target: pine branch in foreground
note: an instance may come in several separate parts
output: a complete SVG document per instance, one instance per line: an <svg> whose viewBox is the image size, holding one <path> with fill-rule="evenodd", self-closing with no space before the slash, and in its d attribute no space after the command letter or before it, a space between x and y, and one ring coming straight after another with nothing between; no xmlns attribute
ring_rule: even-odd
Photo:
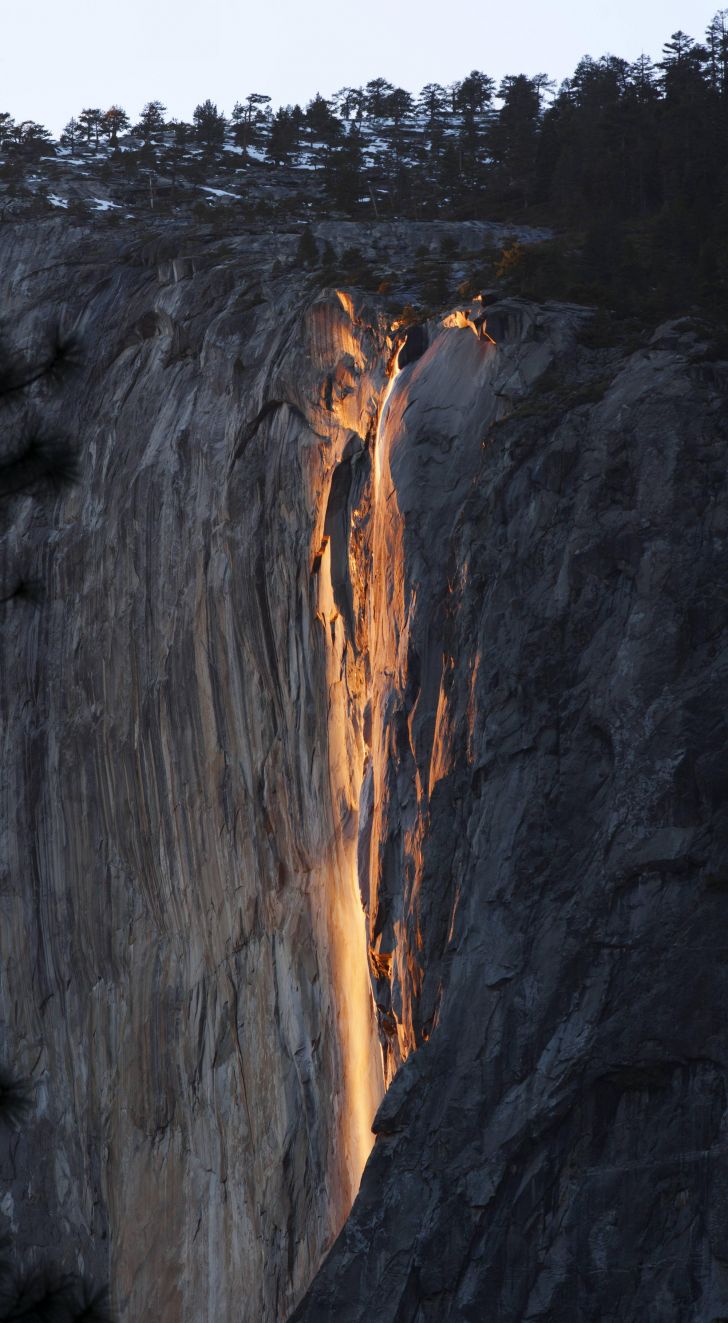
<svg viewBox="0 0 728 1323"><path fill-rule="evenodd" d="M35 607L39 607L45 599L45 589L41 580L36 578L19 578L10 592L4 593L0 598L0 606L12 602L24 601Z"/></svg>
<svg viewBox="0 0 728 1323"><path fill-rule="evenodd" d="M40 361L33 366L19 364L8 361L0 369L0 400L24 392L39 382L44 381L51 385L55 385L78 367L80 360L78 339L72 335L64 335L59 328L52 328L48 346Z"/></svg>
<svg viewBox="0 0 728 1323"><path fill-rule="evenodd" d="M29 1081L15 1076L6 1066L0 1066L0 1121L15 1127L19 1126L28 1114L32 1103L32 1087Z"/></svg>
<svg viewBox="0 0 728 1323"><path fill-rule="evenodd" d="M17 494L45 481L57 489L72 485L79 480L80 473L78 456L67 438L57 437L49 438L33 432L18 452L0 463L0 498Z"/></svg>
<svg viewBox="0 0 728 1323"><path fill-rule="evenodd" d="M98 1288L87 1278L76 1279L68 1274L56 1274L44 1266L25 1273L16 1273L4 1264L0 1272L0 1323L112 1323L112 1314L107 1287Z"/></svg>

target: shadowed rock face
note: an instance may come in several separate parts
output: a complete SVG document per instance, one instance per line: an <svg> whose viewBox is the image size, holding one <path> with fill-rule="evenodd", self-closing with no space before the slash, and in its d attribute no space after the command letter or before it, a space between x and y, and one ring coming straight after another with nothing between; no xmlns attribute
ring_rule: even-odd
<svg viewBox="0 0 728 1323"><path fill-rule="evenodd" d="M487 313L497 348L463 325L429 322L382 404L393 345L374 313L268 269L287 241L251 235L227 245L94 238L48 223L1 234L12 342L21 350L56 309L80 330L80 374L35 407L79 435L85 482L53 507L26 497L3 509L8 557L44 575L51 598L37 614L19 602L4 618L0 708L3 723L2 1044L5 1057L36 1079L38 1109L2 1158L2 1210L22 1244L111 1276L121 1319L283 1321L311 1285L293 1318L306 1323L670 1319L700 1323L727 1314L724 1146L725 857L724 570L725 371L683 327L670 327L639 353L580 347L581 311L508 302ZM391 1084L375 1120L376 1141L352 1212L317 1276L318 1265L347 1217L370 1145L383 1074Z"/></svg>
<svg viewBox="0 0 728 1323"><path fill-rule="evenodd" d="M726 997L726 609L725 404L728 366L711 364L692 335L668 327L640 353L586 353L575 342L576 310L537 311L513 304L495 311L505 340L492 352L467 331L446 332L397 380L384 421L379 516L388 522L390 582L380 589L381 654L397 660L374 672L375 809L380 849L372 861L373 945L389 956L392 1051L406 1057L375 1119L377 1142L348 1223L294 1319L299 1323L579 1320L713 1320L728 1314L728 1252L725 1239Z"/></svg>

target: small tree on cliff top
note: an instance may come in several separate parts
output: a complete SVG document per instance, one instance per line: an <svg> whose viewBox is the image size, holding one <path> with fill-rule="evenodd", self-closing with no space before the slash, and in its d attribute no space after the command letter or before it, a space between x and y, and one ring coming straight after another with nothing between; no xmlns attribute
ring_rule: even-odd
<svg viewBox="0 0 728 1323"><path fill-rule="evenodd" d="M196 107L193 114L193 121L195 128L195 135L198 141L208 148L220 146L224 143L226 124L225 116L217 110L217 106L208 98Z"/></svg>
<svg viewBox="0 0 728 1323"><path fill-rule="evenodd" d="M107 136L112 147L117 145L119 133L127 130L130 126L130 121L125 111L120 107L113 105L102 116L102 132Z"/></svg>
<svg viewBox="0 0 728 1323"><path fill-rule="evenodd" d="M146 143L158 141L164 131L166 108L161 101L156 100L146 103L141 113L139 120L134 130L141 135Z"/></svg>

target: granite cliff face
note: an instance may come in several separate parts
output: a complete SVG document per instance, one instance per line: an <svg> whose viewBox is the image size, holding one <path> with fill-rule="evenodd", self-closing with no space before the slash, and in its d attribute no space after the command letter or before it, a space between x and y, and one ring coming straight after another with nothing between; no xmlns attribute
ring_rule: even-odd
<svg viewBox="0 0 728 1323"><path fill-rule="evenodd" d="M57 308L82 347L77 377L33 406L79 436L85 480L58 503L18 498L5 514L6 565L33 563L50 588L44 608L5 607L0 705L3 725L2 1052L36 1081L37 1110L2 1158L3 1215L33 1255L48 1248L111 1279L120 1319L281 1321L295 1320L707 1320L726 1314L724 949L725 605L715 589L725 565L725 368L688 325L667 327L642 349L590 348L584 310L506 302L489 309L490 344L470 308L397 338L376 308L271 266L296 243L284 236L118 239L46 224L1 233L13 346L30 351Z"/></svg>
<svg viewBox="0 0 728 1323"><path fill-rule="evenodd" d="M55 310L78 335L81 365L74 381L35 402L48 425L56 417L80 439L85 480L50 518L47 503L27 499L14 506L9 560L37 562L51 599L38 614L21 604L5 616L3 708L5 832L2 941L5 1057L36 1079L40 1107L6 1166L6 1213L22 1238L58 1232L67 1255L111 1278L121 1317L281 1319L300 1295L349 1210L372 1139L370 1125L383 1085L354 863L362 738L354 709L358 669L353 661L348 694L342 619L334 605L328 555L320 565L331 476L353 437L359 453L374 422L383 369L370 333L358 330L336 296L302 304L302 281L292 277L266 289L254 242L237 262L208 250L179 260L151 245L120 248L46 226L5 235L13 346L29 352Z"/></svg>
<svg viewBox="0 0 728 1323"><path fill-rule="evenodd" d="M486 350L466 331L442 332L407 373L383 423L382 482L400 530L401 581L386 588L385 624L398 657L381 690L377 810L383 819L373 931L392 952L392 999L399 1040L409 1051L375 1118L376 1145L345 1229L294 1319L298 1323L572 1320L718 1320L728 1313L726 1226L726 1036L722 1013L728 980L723 937L726 881L726 608L726 392L728 369L686 324L663 327L639 352L585 350L576 309L496 308L489 323L499 347Z"/></svg>

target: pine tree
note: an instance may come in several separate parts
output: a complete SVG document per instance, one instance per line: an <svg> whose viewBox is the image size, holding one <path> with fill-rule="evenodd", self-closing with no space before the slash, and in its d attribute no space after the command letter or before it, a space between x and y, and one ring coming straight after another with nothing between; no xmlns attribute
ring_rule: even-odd
<svg viewBox="0 0 728 1323"><path fill-rule="evenodd" d="M544 109L545 100L547 95L553 94L556 87L556 82L545 73L537 73L532 78L532 82L538 93L540 110Z"/></svg>
<svg viewBox="0 0 728 1323"><path fill-rule="evenodd" d="M447 90L441 85L437 83L429 83L422 88L417 101L418 110L426 115L429 120L435 119L443 121L449 109L450 101Z"/></svg>
<svg viewBox="0 0 728 1323"><path fill-rule="evenodd" d="M234 143L245 152L251 147L257 145L262 128L265 124L269 113L268 109L271 99L267 94L251 93L246 98L244 104L236 101L231 117Z"/></svg>
<svg viewBox="0 0 728 1323"><path fill-rule="evenodd" d="M277 165L289 164L298 149L299 125L298 118L295 113L295 108L289 107L281 107L274 115L266 148L267 156Z"/></svg>
<svg viewBox="0 0 728 1323"><path fill-rule="evenodd" d="M65 126L60 137L60 144L69 147L73 150L80 139L82 135L82 127L76 119L72 117Z"/></svg>
<svg viewBox="0 0 728 1323"><path fill-rule="evenodd" d="M146 103L141 113L139 121L135 127L135 132L141 135L145 143L152 143L159 142L164 132L166 108L158 99Z"/></svg>
<svg viewBox="0 0 728 1323"><path fill-rule="evenodd" d="M118 135L130 127L130 119L121 107L113 105L102 115L101 131L108 139L111 146L115 148L118 144Z"/></svg>
<svg viewBox="0 0 728 1323"><path fill-rule="evenodd" d="M708 53L708 75L712 87L722 100L728 100L728 9L724 9L717 12L707 28L705 45Z"/></svg>
<svg viewBox="0 0 728 1323"><path fill-rule="evenodd" d="M13 117L7 112L0 112L0 148L4 148L8 142L12 140L15 127L15 123Z"/></svg>
<svg viewBox="0 0 728 1323"><path fill-rule="evenodd" d="M406 120L411 117L414 107L414 100L410 93L401 88L396 88L387 96L385 105L387 117L392 121L389 138L394 148L395 157L398 163L405 149L405 134L404 127Z"/></svg>
<svg viewBox="0 0 728 1323"><path fill-rule="evenodd" d="M444 142L446 121L450 111L450 99L446 88L437 83L428 83L421 90L416 103L416 112L425 119L423 134L424 140L431 155L437 154Z"/></svg>
<svg viewBox="0 0 728 1323"><path fill-rule="evenodd" d="M457 87L455 95L455 108L463 113L468 112L472 115L480 113L491 103L495 89L495 83L493 79L477 70L473 70Z"/></svg>
<svg viewBox="0 0 728 1323"><path fill-rule="evenodd" d="M365 106L367 115L372 118L384 118L387 114L387 97L395 90L393 85L383 78L379 77L371 80L365 86Z"/></svg>
<svg viewBox="0 0 728 1323"><path fill-rule="evenodd" d="M24 149L24 156L37 157L44 153L48 153L54 151L52 135L43 125L31 120L25 120L15 127L16 143Z"/></svg>
<svg viewBox="0 0 728 1323"><path fill-rule="evenodd" d="M221 146L224 142L226 127L225 115L218 111L217 107L209 98L203 102L197 105L193 114L194 133L197 139L203 146L210 149Z"/></svg>
<svg viewBox="0 0 728 1323"><path fill-rule="evenodd" d="M365 109L366 99L364 91L360 88L345 87L338 90L332 98L332 102L339 115L347 121L352 118L361 119Z"/></svg>
<svg viewBox="0 0 728 1323"><path fill-rule="evenodd" d="M365 191L363 142L360 132L355 123L351 123L348 132L339 146L329 153L324 166L324 187L329 200L337 207L351 214L359 210L361 196Z"/></svg>
<svg viewBox="0 0 728 1323"><path fill-rule="evenodd" d="M316 266L318 262L318 246L314 235L310 226L306 225L303 230L300 237L296 255L296 260L298 265L310 268Z"/></svg>
<svg viewBox="0 0 728 1323"><path fill-rule="evenodd" d="M311 143L321 142L327 147L333 146L341 136L342 130L341 123L333 112L331 103L318 93L307 105L305 113L305 120Z"/></svg>
<svg viewBox="0 0 728 1323"><path fill-rule="evenodd" d="M539 93L532 79L522 75L504 77L498 90L498 96L503 103L499 113L490 126L487 139L488 147L499 170L506 197L510 195L522 205L526 207L534 185L538 141L540 104Z"/></svg>
<svg viewBox="0 0 728 1323"><path fill-rule="evenodd" d="M86 142L90 145L93 139L95 150L98 150L102 119L102 111L98 108L85 108L79 113L78 120L86 136Z"/></svg>

